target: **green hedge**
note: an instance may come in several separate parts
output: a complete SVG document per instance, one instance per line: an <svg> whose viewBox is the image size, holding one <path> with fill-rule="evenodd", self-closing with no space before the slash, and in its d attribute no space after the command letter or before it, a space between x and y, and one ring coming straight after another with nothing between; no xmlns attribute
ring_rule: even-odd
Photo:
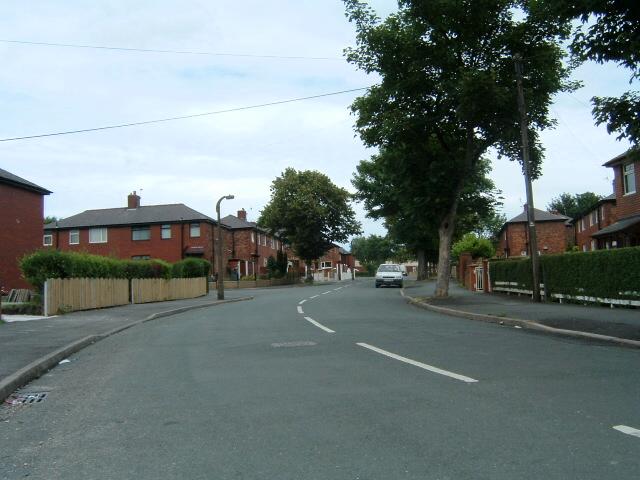
<svg viewBox="0 0 640 480"><path fill-rule="evenodd" d="M540 256L543 281L548 295L557 294L614 299L640 300L640 247L627 248ZM489 264L492 286L498 281L517 282L519 288L531 290L531 259L518 259L516 260L493 261Z"/></svg>
<svg viewBox="0 0 640 480"><path fill-rule="evenodd" d="M47 278L124 278L128 279L137 278L180 278L208 276L211 263L203 259L189 258L173 264L160 260L121 260L113 258L83 253L68 252L46 249L26 255L21 259L20 264L24 278L40 292Z"/></svg>

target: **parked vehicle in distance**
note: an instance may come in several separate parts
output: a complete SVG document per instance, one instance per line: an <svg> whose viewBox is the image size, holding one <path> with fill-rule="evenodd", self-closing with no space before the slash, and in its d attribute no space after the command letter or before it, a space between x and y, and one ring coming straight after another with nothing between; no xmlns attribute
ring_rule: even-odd
<svg viewBox="0 0 640 480"><path fill-rule="evenodd" d="M375 287L378 288L381 286L396 286L403 287L403 273L401 267L397 264L381 264L378 268L376 273L375 280Z"/></svg>

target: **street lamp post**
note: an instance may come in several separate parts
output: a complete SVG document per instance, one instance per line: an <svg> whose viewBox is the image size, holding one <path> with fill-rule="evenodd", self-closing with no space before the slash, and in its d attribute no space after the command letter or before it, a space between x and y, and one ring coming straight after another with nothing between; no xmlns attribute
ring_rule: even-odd
<svg viewBox="0 0 640 480"><path fill-rule="evenodd" d="M217 228L218 236L216 258L218 276L217 274L217 296L218 300L224 300L224 288L223 267L224 269L223 260L223 238L220 217L220 205L223 200L228 200L235 199L233 195L222 196L216 203L217 223Z"/></svg>

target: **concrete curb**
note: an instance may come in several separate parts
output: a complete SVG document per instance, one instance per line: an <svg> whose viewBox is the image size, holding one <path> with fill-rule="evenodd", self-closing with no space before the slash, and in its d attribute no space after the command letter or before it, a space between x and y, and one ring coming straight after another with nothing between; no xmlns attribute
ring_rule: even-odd
<svg viewBox="0 0 640 480"><path fill-rule="evenodd" d="M422 302L406 294L402 288L401 294L409 303L415 306L447 315L473 320L512 326L519 326L525 329L539 331L556 335L592 340L610 343L630 348L640 348L640 341L580 331L563 329L548 326L535 321L477 313L468 312L445 307L441 307Z"/></svg>
<svg viewBox="0 0 640 480"><path fill-rule="evenodd" d="M192 310L254 299L253 295L227 300L223 300L173 309L152 314L146 317L115 328L102 334L90 335L70 343L61 348L39 358L0 381L0 402L2 402L15 391L33 380L38 378L56 365L62 360L92 344L140 324Z"/></svg>

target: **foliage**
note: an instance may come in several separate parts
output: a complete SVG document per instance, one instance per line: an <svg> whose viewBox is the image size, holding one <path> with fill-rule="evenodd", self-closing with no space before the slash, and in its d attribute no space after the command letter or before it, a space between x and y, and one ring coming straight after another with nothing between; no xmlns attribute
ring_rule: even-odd
<svg viewBox="0 0 640 480"><path fill-rule="evenodd" d="M580 215L585 213L604 197L589 191L584 193L571 195L570 193L563 193L558 196L553 198L546 208L550 211L556 211L561 214L574 219Z"/></svg>
<svg viewBox="0 0 640 480"><path fill-rule="evenodd" d="M175 278L207 276L210 268L210 263L206 260L194 258L188 258L172 265L161 260L121 260L109 257L72 252L66 252L50 249L44 249L24 256L20 261L20 265L24 278L38 290L41 291L45 281L50 278Z"/></svg>
<svg viewBox="0 0 640 480"><path fill-rule="evenodd" d="M281 278L287 275L288 265L288 259L287 254L279 250L278 249L276 257L270 256L267 260L267 269L269 273L269 278Z"/></svg>
<svg viewBox="0 0 640 480"><path fill-rule="evenodd" d="M320 257L336 243L346 242L350 236L360 233L360 225L355 218L355 213L350 205L351 194L344 189L334 185L326 175L316 171L297 171L292 168L288 168L272 182L270 203L262 210L258 224L278 233L282 239L291 245L294 252L308 264L312 261Z"/></svg>
<svg viewBox="0 0 640 480"><path fill-rule="evenodd" d="M44 219L44 225L57 222L63 220L61 217L51 216L45 216Z"/></svg>
<svg viewBox="0 0 640 480"><path fill-rule="evenodd" d="M502 228L507 221L507 217L503 214L494 212L478 219L477 224L473 227L472 233L475 233L478 237L493 241L498 241L498 236Z"/></svg>
<svg viewBox="0 0 640 480"><path fill-rule="evenodd" d="M21 303L2 303L2 313L8 315L42 315L42 304L41 300L39 301L31 300L33 301Z"/></svg>
<svg viewBox="0 0 640 480"><path fill-rule="evenodd" d="M372 264L376 267L392 257L394 253L394 246L391 240L387 237L383 237L378 235L373 234L366 237L356 237L351 242L350 248L352 255L364 265Z"/></svg>
<svg viewBox="0 0 640 480"><path fill-rule="evenodd" d="M211 263L205 259L190 257L174 263L172 269L180 275L171 275L175 278L189 278L208 277L211 267Z"/></svg>
<svg viewBox="0 0 640 480"><path fill-rule="evenodd" d="M532 0L532 9L535 14L552 22L563 22L574 19L581 21L573 33L570 47L576 61L592 60L599 63L614 62L630 70L631 74L630 84L640 76L640 11L636 1L588 0ZM626 138L637 146L640 142L640 96L638 91L629 91L618 97L593 97L593 114L597 124L606 123L609 133L618 132L618 139Z"/></svg>
<svg viewBox="0 0 640 480"><path fill-rule="evenodd" d="M365 145L380 149L370 163L361 163L354 185L362 192L358 182L372 180L369 196L373 201L363 198L369 213L401 227L396 230L402 235L414 226L416 234L404 242L410 247L422 241L433 251L434 236L438 238L439 258L437 296L447 296L450 246L454 236L459 204L462 212L463 198L467 195L483 201L481 180L486 173L480 160L489 148L513 159L520 159L520 138L513 56L520 53L525 59L524 87L528 113L534 177L539 175L543 149L537 132L554 125L548 114L553 94L574 87L567 80L570 69L562 64L563 52L559 41L569 32L568 25L543 21L527 15L525 2L503 0L426 2L415 0L400 0L398 12L381 21L366 4L358 0L344 0L349 20L356 24L358 48L346 49L347 59L366 72L379 75L382 80L353 102L352 111L357 115L356 129ZM471 216L476 210L469 208Z"/></svg>
<svg viewBox="0 0 640 480"><path fill-rule="evenodd" d="M453 257L457 260L462 252L469 252L473 258L492 258L495 254L495 249L490 240L479 237L473 233L467 233L460 240L453 244L452 251Z"/></svg>
<svg viewBox="0 0 640 480"><path fill-rule="evenodd" d="M549 295L557 294L615 299L640 299L640 247L548 255L541 256L542 278ZM490 261L490 275L493 286L497 282L516 282L519 288L530 290L531 284L531 263L529 259Z"/></svg>

